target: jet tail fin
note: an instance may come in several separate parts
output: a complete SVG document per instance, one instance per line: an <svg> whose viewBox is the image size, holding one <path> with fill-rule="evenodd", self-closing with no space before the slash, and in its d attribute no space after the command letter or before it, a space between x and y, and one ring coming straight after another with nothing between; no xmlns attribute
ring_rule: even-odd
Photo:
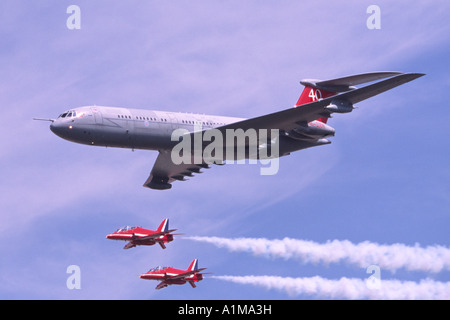
<svg viewBox="0 0 450 320"><path fill-rule="evenodd" d="M194 259L189 266L187 270L187 271L191 271L198 270L198 259Z"/></svg>
<svg viewBox="0 0 450 320"><path fill-rule="evenodd" d="M330 97L342 92L350 91L356 89L355 85L357 85L382 79L401 74L398 72L373 72L371 73L366 73L348 76L334 79L326 80L305 79L299 82L305 87L295 106L296 107ZM328 118L326 117L316 119L326 124Z"/></svg>
<svg viewBox="0 0 450 320"><path fill-rule="evenodd" d="M160 233L161 232L166 232L168 230L169 226L169 221L167 218L163 220L159 226L156 232Z"/></svg>
<svg viewBox="0 0 450 320"><path fill-rule="evenodd" d="M300 96L295 106L296 107L309 103L314 102L321 99L326 98L333 96L337 94L337 92L333 92L326 90L322 89L318 89L308 83L304 83L302 80L301 83L306 86L305 87ZM323 117L316 120L320 121L324 123L327 123L328 118L327 117Z"/></svg>

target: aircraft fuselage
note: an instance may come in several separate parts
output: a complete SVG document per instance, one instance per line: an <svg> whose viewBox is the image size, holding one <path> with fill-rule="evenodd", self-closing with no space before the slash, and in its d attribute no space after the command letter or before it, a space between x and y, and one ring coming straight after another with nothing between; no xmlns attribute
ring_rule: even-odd
<svg viewBox="0 0 450 320"><path fill-rule="evenodd" d="M88 106L72 109L64 113L54 120L50 126L51 131L60 137L73 142L90 145L137 149L158 150L171 148L178 142L171 140L172 132L177 129L185 129L191 132L194 131L194 125L201 125L203 129L208 129L239 121L245 119L239 118L196 114L135 109L97 106Z"/></svg>
<svg viewBox="0 0 450 320"><path fill-rule="evenodd" d="M297 102L293 107L248 119L220 116L99 106L88 106L76 108L63 113L56 119L35 119L51 121L50 129L57 135L67 140L83 144L110 147L155 150L159 152L149 176L143 185L152 189L163 190L170 189L173 181L183 181L213 164L236 163L256 163L260 159L261 167L261 175L272 175L278 173L278 158L299 150L331 143L327 138L334 136L335 130L326 123L333 114L345 114L353 111L355 104L423 76L421 73L380 72L370 72L326 80L305 79L299 82L305 86ZM360 88L355 85L373 83ZM268 168L263 167L269 162Z"/></svg>

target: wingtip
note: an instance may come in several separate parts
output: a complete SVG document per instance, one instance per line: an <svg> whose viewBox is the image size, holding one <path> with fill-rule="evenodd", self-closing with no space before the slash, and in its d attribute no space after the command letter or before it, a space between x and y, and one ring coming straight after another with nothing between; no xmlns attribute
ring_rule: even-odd
<svg viewBox="0 0 450 320"><path fill-rule="evenodd" d="M408 73L413 76L415 77L413 78L417 78L427 75L424 73Z"/></svg>
<svg viewBox="0 0 450 320"><path fill-rule="evenodd" d="M394 78L403 79L402 83L407 82L408 82L419 78L426 75L427 74L421 73L406 73L399 75L394 77Z"/></svg>

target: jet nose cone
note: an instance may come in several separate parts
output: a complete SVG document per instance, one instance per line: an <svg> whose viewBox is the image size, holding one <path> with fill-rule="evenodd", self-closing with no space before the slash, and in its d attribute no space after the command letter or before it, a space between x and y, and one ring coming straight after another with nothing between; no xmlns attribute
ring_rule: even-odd
<svg viewBox="0 0 450 320"><path fill-rule="evenodd" d="M62 128L60 124L58 123L52 122L50 125L50 130L55 134L59 136L60 136L62 132Z"/></svg>
<svg viewBox="0 0 450 320"><path fill-rule="evenodd" d="M50 130L56 135L62 138L67 139L70 137L70 132L72 128L72 125L69 125L66 123L55 121L50 126Z"/></svg>
<svg viewBox="0 0 450 320"><path fill-rule="evenodd" d="M120 235L119 235L116 233L111 233L107 235L106 234L106 239L116 240L121 239Z"/></svg>

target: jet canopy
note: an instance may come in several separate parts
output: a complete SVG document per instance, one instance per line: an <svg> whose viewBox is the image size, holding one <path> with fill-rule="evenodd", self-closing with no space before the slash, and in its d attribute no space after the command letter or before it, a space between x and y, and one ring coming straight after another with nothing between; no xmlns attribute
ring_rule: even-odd
<svg viewBox="0 0 450 320"><path fill-rule="evenodd" d="M153 272L163 270L169 268L167 267L162 266L159 266L152 268L147 272Z"/></svg>
<svg viewBox="0 0 450 320"><path fill-rule="evenodd" d="M138 227L129 226L125 226L123 227L122 227L116 230L116 232L120 232L132 230Z"/></svg>

